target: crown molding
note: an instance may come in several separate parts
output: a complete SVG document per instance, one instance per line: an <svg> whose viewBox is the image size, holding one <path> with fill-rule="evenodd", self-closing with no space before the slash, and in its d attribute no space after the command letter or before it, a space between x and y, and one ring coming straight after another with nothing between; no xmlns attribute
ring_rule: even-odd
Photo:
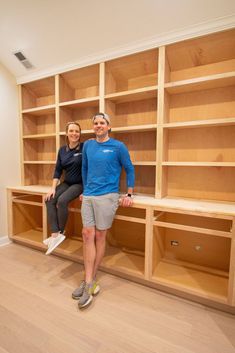
<svg viewBox="0 0 235 353"><path fill-rule="evenodd" d="M76 62L77 63L72 62L58 66L54 66L49 68L24 75L22 75L16 78L18 84L24 83L50 76L83 67L114 59L120 57L136 53L137 52L159 47L163 45L167 45L189 39L233 28L235 27L235 14L232 15L218 18L214 20L201 23L182 29L161 34L136 41L122 46L116 47L94 54L85 57Z"/></svg>

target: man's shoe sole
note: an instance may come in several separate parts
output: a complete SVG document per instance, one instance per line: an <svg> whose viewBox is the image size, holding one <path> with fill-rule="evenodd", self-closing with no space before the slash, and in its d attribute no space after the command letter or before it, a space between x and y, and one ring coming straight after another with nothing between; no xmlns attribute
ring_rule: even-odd
<svg viewBox="0 0 235 353"><path fill-rule="evenodd" d="M72 294L72 298L75 300L78 300L82 297L80 296L76 296Z"/></svg>
<svg viewBox="0 0 235 353"><path fill-rule="evenodd" d="M79 302L78 305L79 309L83 309L90 305L92 303L93 297L92 295L91 295L88 301L82 305L79 305Z"/></svg>
<svg viewBox="0 0 235 353"><path fill-rule="evenodd" d="M95 290L92 294L93 296L97 296L99 294L100 290L100 286L97 286Z"/></svg>

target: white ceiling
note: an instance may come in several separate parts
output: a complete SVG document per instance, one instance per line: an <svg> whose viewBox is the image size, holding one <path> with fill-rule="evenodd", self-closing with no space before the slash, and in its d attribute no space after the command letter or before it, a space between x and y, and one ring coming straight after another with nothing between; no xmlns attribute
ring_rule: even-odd
<svg viewBox="0 0 235 353"><path fill-rule="evenodd" d="M215 30L235 27L235 0L96 0L0 0L0 62L7 67L12 74L21 82L59 72L87 64L103 60L161 44L188 37L211 32ZM29 61L34 65L34 69L26 70L13 54L17 51L22 51Z"/></svg>

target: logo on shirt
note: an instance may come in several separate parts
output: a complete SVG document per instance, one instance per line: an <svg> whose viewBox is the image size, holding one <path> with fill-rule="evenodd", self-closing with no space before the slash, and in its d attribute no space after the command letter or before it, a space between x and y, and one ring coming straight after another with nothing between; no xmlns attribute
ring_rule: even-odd
<svg viewBox="0 0 235 353"><path fill-rule="evenodd" d="M105 149L103 150L102 151L102 152L107 153L112 153L114 151L109 149Z"/></svg>

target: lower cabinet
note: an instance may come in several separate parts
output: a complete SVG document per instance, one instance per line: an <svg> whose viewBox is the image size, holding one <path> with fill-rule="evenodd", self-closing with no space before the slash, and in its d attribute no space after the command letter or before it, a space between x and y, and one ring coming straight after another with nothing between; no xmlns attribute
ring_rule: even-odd
<svg viewBox="0 0 235 353"><path fill-rule="evenodd" d="M232 219L225 219L187 214L179 214L171 212L160 212L154 211L153 242L153 254L152 280L158 283L170 285L173 288L214 300L223 303L228 303L229 277L231 254Z"/></svg>
<svg viewBox="0 0 235 353"><path fill-rule="evenodd" d="M116 216L111 229L108 231L106 251L102 264L105 268L109 268L121 274L133 276L137 278L145 279L145 246L146 236L145 232L146 224L146 210L137 207L127 208L122 208L120 207L117 212Z"/></svg>
<svg viewBox="0 0 235 353"><path fill-rule="evenodd" d="M39 194L30 194L19 192L11 191L9 198L9 231L10 235L14 240L26 243L36 246L41 244L46 230L44 228L45 221L43 215L44 210L43 203L43 196Z"/></svg>
<svg viewBox="0 0 235 353"><path fill-rule="evenodd" d="M112 228L107 233L106 250L100 269L141 283L150 286L235 313L235 236L234 225L235 207L224 212L223 205L209 204L211 209L206 208L203 210L194 202L180 209L173 199L166 203L152 198L148 200L136 197L132 208L118 208ZM12 240L45 251L46 248L42 241L50 235L44 199L47 187L35 189L29 186L21 187L8 189L9 235ZM66 239L53 253L83 263L83 250L81 212L81 202L77 199L69 205L69 216L65 231Z"/></svg>

